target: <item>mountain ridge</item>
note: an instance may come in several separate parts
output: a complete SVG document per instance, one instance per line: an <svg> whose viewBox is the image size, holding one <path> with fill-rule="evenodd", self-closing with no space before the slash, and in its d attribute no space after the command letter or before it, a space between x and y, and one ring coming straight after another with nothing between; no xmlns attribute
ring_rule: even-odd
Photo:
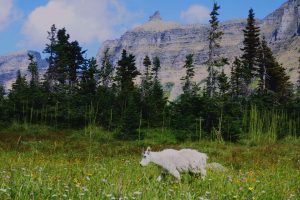
<svg viewBox="0 0 300 200"><path fill-rule="evenodd" d="M98 64L100 65L101 58L105 49L109 48L112 56L112 61L115 65L120 56L123 49L136 56L136 65L139 70L143 72L143 58L147 55L151 58L157 56L160 58L162 67L160 79L164 85L172 83L175 84L171 95L174 99L180 92L181 87L180 78L186 73L183 69L184 61L187 54L193 53L196 67L196 75L195 80L199 82L203 80L207 75L206 66L202 64L207 60L208 44L207 39L208 29L208 25L198 24L181 24L174 22L165 21L161 19L159 12L155 12L154 16L160 16L152 20L152 15L149 21L139 26L125 32L120 38L104 42L97 55ZM296 81L295 68L297 65L299 55L300 33L300 0L289 0L281 5L278 9L271 13L261 20L257 19L257 23L261 28L261 34L266 38L279 61L287 69L292 81ZM220 28L224 33L221 45L220 54L232 60L241 54L241 50L243 38L243 30L246 25L246 19L239 19L235 20L231 20L220 23ZM228 66L225 70L229 72Z"/></svg>
<svg viewBox="0 0 300 200"><path fill-rule="evenodd" d="M48 65L47 64L46 60L42 59L41 55L39 52L31 50L24 50L26 51L21 51L13 52L3 55L0 56L0 81L4 86L6 90L10 89L12 83L15 79L17 71L20 70L23 75L28 75L28 63L29 65L28 54L34 55L33 56L36 61L38 65L40 73L44 73L45 72Z"/></svg>

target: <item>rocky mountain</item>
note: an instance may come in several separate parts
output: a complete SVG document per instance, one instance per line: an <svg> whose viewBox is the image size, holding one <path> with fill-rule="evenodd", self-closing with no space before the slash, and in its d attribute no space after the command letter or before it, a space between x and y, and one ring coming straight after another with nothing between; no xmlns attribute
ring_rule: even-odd
<svg viewBox="0 0 300 200"><path fill-rule="evenodd" d="M17 71L20 70L22 74L27 74L28 72L28 63L29 65L28 54L29 54L33 55L36 60L38 64L39 70L42 73L44 73L47 67L47 63L46 60L42 59L40 53L35 51L22 51L20 52L16 52L0 56L0 82L3 83L6 89L10 89L12 83L15 79Z"/></svg>
<svg viewBox="0 0 300 200"><path fill-rule="evenodd" d="M184 73L183 67L186 54L194 53L194 56L197 74L196 81L202 81L207 75L206 67L202 64L207 60L208 45L207 38L209 25L196 24L186 25L162 20L158 10L154 15L150 17L149 21L135 28L124 33L120 38L104 42L97 56L99 64L104 50L109 48L112 56L112 60L115 64L120 57L122 49L125 49L136 56L136 64L141 71L143 70L142 61L146 54L152 57L159 56L162 65L161 78L162 82L166 87L172 85L171 98L175 98L180 92L181 85L180 80ZM281 63L287 68L289 68L289 72L293 80L295 80L296 74L294 70L299 56L300 32L300 0L289 0L278 9L263 19L258 21L258 25L261 27L262 33L266 38ZM246 19L235 20L223 22L220 27L224 34L220 54L226 56L231 60L236 56L241 54L240 48L242 47L243 33L242 31L246 24Z"/></svg>

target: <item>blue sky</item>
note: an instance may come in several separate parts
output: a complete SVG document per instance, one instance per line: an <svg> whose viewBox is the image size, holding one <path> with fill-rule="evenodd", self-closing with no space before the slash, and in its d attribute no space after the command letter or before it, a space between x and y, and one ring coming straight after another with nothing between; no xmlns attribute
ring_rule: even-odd
<svg viewBox="0 0 300 200"><path fill-rule="evenodd" d="M9 52L28 49L42 51L46 42L47 32L51 24L56 23L58 28L65 27L72 37L73 40L78 40L81 45L88 50L88 56L95 56L102 42L107 39L113 39L121 35L126 30L147 21L150 15L159 10L163 19L169 21L176 21L182 23L203 23L207 22L207 15L212 6L213 0L0 0L0 12L4 13L0 18L0 54L10 53ZM219 4L221 5L220 16L221 21L247 17L248 11L251 7L255 10L256 16L261 19L273 11L286 1L284 0L218 0Z"/></svg>

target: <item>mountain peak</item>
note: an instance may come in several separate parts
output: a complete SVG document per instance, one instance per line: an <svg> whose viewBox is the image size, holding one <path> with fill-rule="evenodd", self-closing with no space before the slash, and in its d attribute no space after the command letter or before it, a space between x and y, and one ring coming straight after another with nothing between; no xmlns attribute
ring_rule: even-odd
<svg viewBox="0 0 300 200"><path fill-rule="evenodd" d="M159 11L156 11L151 17L150 15L149 21L155 21L162 20L161 16Z"/></svg>

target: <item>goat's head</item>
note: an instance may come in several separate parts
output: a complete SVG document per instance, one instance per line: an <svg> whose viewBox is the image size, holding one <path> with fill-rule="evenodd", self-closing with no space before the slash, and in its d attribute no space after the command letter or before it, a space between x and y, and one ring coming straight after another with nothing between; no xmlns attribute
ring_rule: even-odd
<svg viewBox="0 0 300 200"><path fill-rule="evenodd" d="M150 147L148 147L145 152L142 153L142 157L143 156L141 161L140 164L142 166L147 166L150 162L150 155L151 151Z"/></svg>

